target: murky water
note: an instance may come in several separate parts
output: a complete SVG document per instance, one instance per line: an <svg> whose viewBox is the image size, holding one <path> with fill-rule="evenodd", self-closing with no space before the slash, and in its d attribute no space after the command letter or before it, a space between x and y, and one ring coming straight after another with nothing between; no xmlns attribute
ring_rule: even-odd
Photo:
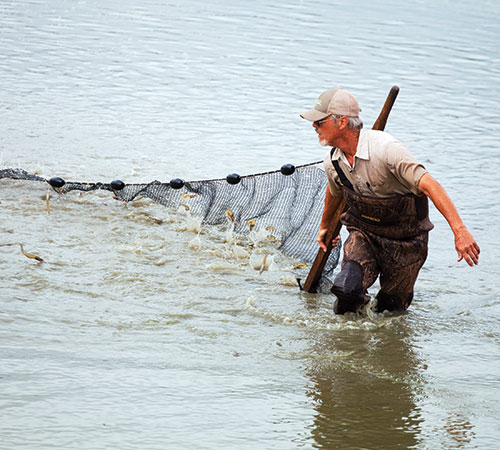
<svg viewBox="0 0 500 450"><path fill-rule="evenodd" d="M436 228L431 232L430 255L417 283L414 303L407 314L334 317L331 296L300 293L294 283L293 261L263 246L260 253L236 252L224 229L197 227L184 211L172 211L144 200L125 205L105 193L53 195L48 213L45 200L46 188L40 184L0 180L0 302L0 448L123 448L203 448L490 449L498 447L500 345L498 172L500 41L497 2L413 2L411 6L397 2L279 2L115 1L5 1L0 1L0 120L2 124L0 167L19 167L42 174L81 181L138 181L209 178L277 169L286 161L298 164L322 159L324 153L309 125L297 117L324 89L342 85L357 95L367 127L373 123L391 85L402 88L386 129L405 142L446 188L482 248L480 265L473 269L456 262L452 233L434 208L430 214ZM266 271L258 261L267 251L274 258ZM45 262L24 257L18 243Z"/></svg>

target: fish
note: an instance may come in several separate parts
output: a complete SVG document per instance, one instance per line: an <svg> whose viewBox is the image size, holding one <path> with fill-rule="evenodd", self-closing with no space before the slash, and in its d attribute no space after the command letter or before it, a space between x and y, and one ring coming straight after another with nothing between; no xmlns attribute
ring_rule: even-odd
<svg viewBox="0 0 500 450"><path fill-rule="evenodd" d="M19 243L21 251L25 257L26 256L28 258L37 260L37 261L41 262L45 261L42 258L37 255L31 254L25 251L22 243Z"/></svg>
<svg viewBox="0 0 500 450"><path fill-rule="evenodd" d="M181 193L181 198L186 199L190 199L194 198L198 196L198 194L194 193L193 194L183 193L182 195Z"/></svg>
<svg viewBox="0 0 500 450"><path fill-rule="evenodd" d="M163 220L153 217L147 214L145 214L145 218L146 217L157 224L160 225L163 223Z"/></svg>
<svg viewBox="0 0 500 450"><path fill-rule="evenodd" d="M244 224L249 226L249 230L252 231L256 224L256 220L254 219L250 219L245 222L246 223Z"/></svg>
<svg viewBox="0 0 500 450"><path fill-rule="evenodd" d="M229 209L228 208L225 212L226 217L227 217L233 224L235 219L234 217L234 213Z"/></svg>
<svg viewBox="0 0 500 450"><path fill-rule="evenodd" d="M133 206L139 206L141 205L140 201L144 199L144 197L140 195L139 195L133 199L132 198L132 202L131 202Z"/></svg>
<svg viewBox="0 0 500 450"><path fill-rule="evenodd" d="M303 269L308 267L309 266L305 263L299 262L301 263L296 263L292 266L292 270Z"/></svg>
<svg viewBox="0 0 500 450"><path fill-rule="evenodd" d="M50 201L49 203L50 197L50 192L51 191L47 190L47 193L45 197L46 203L46 208L49 215L50 213Z"/></svg>
<svg viewBox="0 0 500 450"><path fill-rule="evenodd" d="M268 269L267 268L266 264L268 255L266 254L263 259L261 267L259 271L259 274L262 274L264 270Z"/></svg>

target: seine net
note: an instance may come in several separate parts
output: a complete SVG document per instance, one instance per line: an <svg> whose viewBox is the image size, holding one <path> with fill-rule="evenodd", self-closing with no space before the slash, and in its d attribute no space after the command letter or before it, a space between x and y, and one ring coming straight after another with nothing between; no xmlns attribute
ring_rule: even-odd
<svg viewBox="0 0 500 450"><path fill-rule="evenodd" d="M227 224L228 218L234 223L234 233L247 234L252 230L266 229L270 230L279 243L278 249L284 254L306 264L312 264L319 248L316 239L324 204L324 197L327 183L325 174L319 161L295 167L288 165L288 170L282 170L231 178L232 184L226 179L218 179L184 182L172 179L170 183L155 181L143 184L101 183L65 182L61 179L54 181L27 172L21 169L0 169L0 178L6 178L50 183L55 191L61 194L76 190L81 191L107 190L120 199L129 202L139 197L146 197L169 208L178 208L182 205L188 209L192 216L200 218L202 224L209 225ZM324 289L330 284L333 272L339 260L340 244L331 253L324 269L320 285Z"/></svg>

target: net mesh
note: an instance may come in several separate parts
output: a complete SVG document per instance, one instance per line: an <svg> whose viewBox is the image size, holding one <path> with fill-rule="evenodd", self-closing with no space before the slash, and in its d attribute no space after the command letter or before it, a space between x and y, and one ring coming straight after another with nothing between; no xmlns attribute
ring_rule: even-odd
<svg viewBox="0 0 500 450"><path fill-rule="evenodd" d="M145 197L169 208L178 208L182 206L189 210L192 216L200 218L202 224L211 225L227 224L229 216L234 225L234 233L247 234L253 229L270 229L279 243L278 249L286 255L310 265L315 259L318 249L316 238L322 214L327 180L319 161L296 167L292 174L284 175L281 170L251 175L241 176L238 183L232 185L225 179L206 180L185 182L181 188L174 188L175 184L155 181L149 183L127 184L120 190L112 183L100 183L66 182L62 187L52 187L57 193L64 194L74 190L83 191L106 190L125 202L129 202L140 197ZM20 169L0 169L0 178L45 182L50 183L47 179ZM324 289L330 285L332 276L339 259L340 245L331 252L320 281L320 286Z"/></svg>

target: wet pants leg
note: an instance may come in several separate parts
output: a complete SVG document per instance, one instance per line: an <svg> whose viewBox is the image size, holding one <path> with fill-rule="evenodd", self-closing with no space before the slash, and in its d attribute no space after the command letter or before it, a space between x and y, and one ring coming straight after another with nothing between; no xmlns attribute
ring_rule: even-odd
<svg viewBox="0 0 500 450"><path fill-rule="evenodd" d="M358 231L352 230L344 245L344 256L340 272L335 279L331 291L336 295L337 299L334 305L334 312L337 314L343 314L347 312L358 312L361 307L367 303L369 299L366 295L366 291L375 281L379 272L375 254L366 235Z"/></svg>
<svg viewBox="0 0 500 450"><path fill-rule="evenodd" d="M390 239L362 232L352 227L349 231L349 236L344 245L344 256L341 270L335 279L331 290L337 297L334 307L334 313L341 314L348 312L357 312L367 301L366 291L376 280L380 273L380 284L381 288L377 296L377 312L390 311L405 311L411 304L414 292L414 287L419 271L426 260L427 254L428 233L424 233L413 238L405 240Z"/></svg>
<svg viewBox="0 0 500 450"><path fill-rule="evenodd" d="M420 270L426 259L427 253L427 240L425 240L425 249L420 245L415 248L417 255L413 255L418 259L410 264L402 266L394 264L388 266L385 261L381 263L382 267L380 277L380 284L381 288L377 296L377 312L390 311L405 311L410 305L413 299L414 291L414 286Z"/></svg>
<svg viewBox="0 0 500 450"><path fill-rule="evenodd" d="M427 256L428 232L404 240L396 240L380 237L376 237L373 242L377 252L380 271L380 284L381 288L377 296L377 312L390 311L405 311L410 305L412 301L414 293L414 286L418 276L419 272L425 261Z"/></svg>

